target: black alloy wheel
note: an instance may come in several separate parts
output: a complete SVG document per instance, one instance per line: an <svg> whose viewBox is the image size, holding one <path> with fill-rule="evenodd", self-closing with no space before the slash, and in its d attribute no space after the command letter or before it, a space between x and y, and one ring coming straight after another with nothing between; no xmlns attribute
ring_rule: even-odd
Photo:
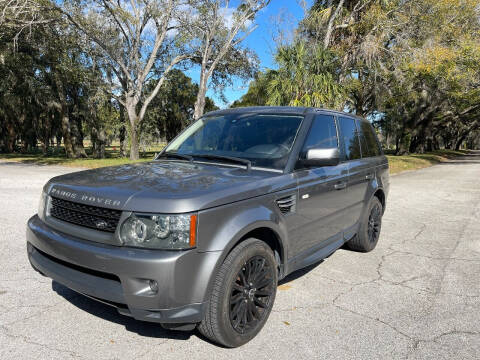
<svg viewBox="0 0 480 360"><path fill-rule="evenodd" d="M270 246L259 239L250 238L241 242L228 254L217 273L214 282L203 320L199 323L197 327L201 334L212 341L227 347L238 347L248 342L260 332L268 319L275 301L278 278L278 263Z"/></svg>
<svg viewBox="0 0 480 360"><path fill-rule="evenodd" d="M376 246L379 240L381 229L381 225L383 213L383 206L378 197L374 196L368 203L366 210L360 219L359 229L355 236L347 242L347 245L351 250L363 252L368 252L373 250Z"/></svg>
<svg viewBox="0 0 480 360"><path fill-rule="evenodd" d="M380 234L381 220L382 215L381 212L382 211L379 204L375 204L371 210L369 215L367 232L368 230L368 239L370 243L376 243L378 240Z"/></svg>
<svg viewBox="0 0 480 360"><path fill-rule="evenodd" d="M230 297L230 320L233 328L238 332L242 334L246 333L255 328L258 323L263 320L272 298L274 277L273 270L264 257L260 256L254 256L245 263L238 273L233 285Z"/></svg>

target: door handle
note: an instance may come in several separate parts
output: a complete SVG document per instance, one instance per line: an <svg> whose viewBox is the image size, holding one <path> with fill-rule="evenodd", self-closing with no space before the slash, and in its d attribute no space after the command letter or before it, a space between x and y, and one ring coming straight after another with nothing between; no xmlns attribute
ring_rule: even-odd
<svg viewBox="0 0 480 360"><path fill-rule="evenodd" d="M345 189L347 184L345 183L347 182L338 182L340 183L336 183L334 186L335 189L338 190Z"/></svg>
<svg viewBox="0 0 480 360"><path fill-rule="evenodd" d="M374 178L374 174L372 173L368 174L365 176L366 181L367 180L370 180Z"/></svg>

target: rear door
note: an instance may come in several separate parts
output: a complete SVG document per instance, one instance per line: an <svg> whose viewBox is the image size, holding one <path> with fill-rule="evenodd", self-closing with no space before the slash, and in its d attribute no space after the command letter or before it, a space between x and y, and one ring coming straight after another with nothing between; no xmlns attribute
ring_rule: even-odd
<svg viewBox="0 0 480 360"><path fill-rule="evenodd" d="M364 204L369 183L374 177L375 167L368 155L368 151L366 146L365 138L360 136L361 122L353 118L343 116L339 118L339 128L341 135L341 139L344 162L348 165L348 177L347 188L348 200L347 223L345 230L347 239L348 234L357 223L359 221ZM362 158L362 149L365 153ZM364 145L362 148L362 141Z"/></svg>
<svg viewBox="0 0 480 360"><path fill-rule="evenodd" d="M298 180L299 194L297 209L299 220L297 236L292 242L291 250L294 256L322 243L327 244L343 237L342 231L345 224L344 212L346 205L347 195L346 190L348 171L347 163L336 166L328 166L312 168L296 168L295 174ZM317 115L314 119L300 154L300 158L305 158L308 149L324 149L338 147L337 127L334 117L330 115Z"/></svg>

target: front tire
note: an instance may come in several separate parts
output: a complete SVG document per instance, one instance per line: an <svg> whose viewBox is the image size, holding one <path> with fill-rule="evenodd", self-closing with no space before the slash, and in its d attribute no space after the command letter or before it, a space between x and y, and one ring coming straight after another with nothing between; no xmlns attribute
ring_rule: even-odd
<svg viewBox="0 0 480 360"><path fill-rule="evenodd" d="M368 252L373 250L377 245L381 229L381 223L383 211L383 207L379 199L374 196L368 205L367 210L363 216L357 235L347 243L348 247L352 250L362 252Z"/></svg>
<svg viewBox="0 0 480 360"><path fill-rule="evenodd" d="M251 238L241 243L231 251L221 266L216 278L204 318L198 326L199 331L206 337L212 341L227 347L238 347L248 342L260 332L269 317L275 299L278 277L277 264L271 248L265 243L257 239Z"/></svg>

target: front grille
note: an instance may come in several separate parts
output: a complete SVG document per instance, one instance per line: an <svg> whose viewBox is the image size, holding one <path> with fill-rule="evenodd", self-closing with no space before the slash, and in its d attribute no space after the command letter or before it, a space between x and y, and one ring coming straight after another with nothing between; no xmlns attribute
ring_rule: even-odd
<svg viewBox="0 0 480 360"><path fill-rule="evenodd" d="M121 216L121 211L81 204L53 197L51 197L51 206L49 210L51 216L61 220L81 226L107 232L114 232Z"/></svg>

